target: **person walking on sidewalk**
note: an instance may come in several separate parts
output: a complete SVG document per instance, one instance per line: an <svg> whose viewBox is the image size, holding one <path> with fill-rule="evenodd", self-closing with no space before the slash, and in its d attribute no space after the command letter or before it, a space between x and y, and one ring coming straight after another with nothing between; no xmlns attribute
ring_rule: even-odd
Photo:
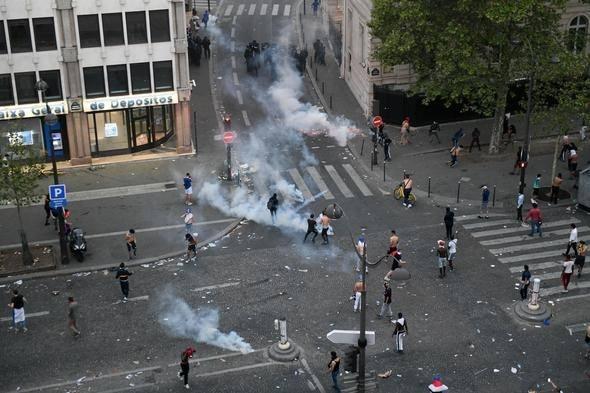
<svg viewBox="0 0 590 393"><path fill-rule="evenodd" d="M129 269L126 268L124 263L121 263L117 271L116 275L116 279L118 279L120 284L122 295L123 293L123 302L127 302L128 301L129 291L129 276L133 274L127 270Z"/></svg>
<svg viewBox="0 0 590 393"><path fill-rule="evenodd" d="M429 141L432 145L434 137L438 142L438 144L441 144L440 137L439 139L440 125L435 121L434 120L429 129Z"/></svg>
<svg viewBox="0 0 590 393"><path fill-rule="evenodd" d="M183 380L184 386L187 389L191 388L188 383L188 375L190 370L189 359L192 358L196 350L191 347L187 347L181 354L181 358L180 365L181 371L177 373L179 379Z"/></svg>
<svg viewBox="0 0 590 393"><path fill-rule="evenodd" d="M488 205L490 196L490 192L487 186L483 184L482 189L482 201L480 211L480 215L478 215L478 218L482 219L483 218L487 219L489 218L488 213Z"/></svg>
<svg viewBox="0 0 590 393"><path fill-rule="evenodd" d="M383 145L384 153L384 160L388 162L390 162L392 161L390 148L392 141L388 134L385 134L384 137Z"/></svg>
<svg viewBox="0 0 590 393"><path fill-rule="evenodd" d="M476 127L475 127L472 132L471 135L471 141L469 149L470 154L471 153L474 146L477 144L478 150L481 151L480 141L480 137L481 133L479 129Z"/></svg>
<svg viewBox="0 0 590 393"><path fill-rule="evenodd" d="M516 220L520 222L521 223L523 222L523 218L522 213L524 201L524 195L520 190L517 197L516 205L517 209L517 213Z"/></svg>
<svg viewBox="0 0 590 393"><path fill-rule="evenodd" d="M529 221L531 226L531 231L528 236L534 236L536 230L542 238L542 231L541 227L542 223L542 216L541 211L536 203L532 203L532 208L528 212L527 217L526 215L525 221Z"/></svg>
<svg viewBox="0 0 590 393"><path fill-rule="evenodd" d="M452 140L452 146L454 147L458 147L460 146L459 143L461 139L464 135L464 132L462 128L458 128L460 129L453 135Z"/></svg>
<svg viewBox="0 0 590 393"><path fill-rule="evenodd" d="M448 256L447 260L448 262L449 268L452 272L454 270L454 266L453 264L457 251L457 239L452 233L449 241L447 245L448 251Z"/></svg>
<svg viewBox="0 0 590 393"><path fill-rule="evenodd" d="M572 261L570 256L568 255L567 255L563 263L563 270L561 275L561 279L564 290L563 288L562 292L567 294L568 290L568 286L571 279L571 277L573 273L574 261Z"/></svg>
<svg viewBox="0 0 590 393"><path fill-rule="evenodd" d="M446 243L442 240L438 240L437 245L437 265L439 269L439 278L444 278L446 275L446 266L448 254L445 244Z"/></svg>
<svg viewBox="0 0 590 393"><path fill-rule="evenodd" d="M192 198L193 191L192 184L192 178L190 174L191 173L186 173L185 177L183 179L183 184L185 195L185 204L190 205L194 204L193 203Z"/></svg>
<svg viewBox="0 0 590 393"><path fill-rule="evenodd" d="M585 263L585 259L587 251L587 247L585 242L586 241L580 240L577 247L577 254L574 263L577 267L577 278L580 278Z"/></svg>
<svg viewBox="0 0 590 393"><path fill-rule="evenodd" d="M185 212L181 217L183 220L185 225L185 229L186 233L192 233L192 228L194 221L194 216L192 212L191 208L187 208Z"/></svg>
<svg viewBox="0 0 590 393"><path fill-rule="evenodd" d="M201 21L203 23L205 30L207 27L207 26L209 19L209 11L207 10L205 10L203 15Z"/></svg>
<svg viewBox="0 0 590 393"><path fill-rule="evenodd" d="M571 228L568 242L567 246L566 251L563 255L564 256L569 256L569 252L572 248L574 252L574 256L577 256L578 231L575 224L571 222L570 226Z"/></svg>
<svg viewBox="0 0 590 393"><path fill-rule="evenodd" d="M563 181L562 174L558 173L556 177L554 178L552 183L551 190L550 202L554 204L557 204L560 190L560 187Z"/></svg>
<svg viewBox="0 0 590 393"><path fill-rule="evenodd" d="M387 314L390 319L393 318L393 313L391 308L392 296L392 290L388 282L384 281L383 287L384 285L383 301L380 312L377 315L378 318L381 319L386 310L389 313Z"/></svg>
<svg viewBox="0 0 590 393"><path fill-rule="evenodd" d="M403 205L411 209L412 205L409 201L409 197L411 193L413 185L413 181L410 177L410 175L406 173L402 182L403 184Z"/></svg>
<svg viewBox="0 0 590 393"><path fill-rule="evenodd" d="M524 269L521 275L520 290L521 301L522 300L526 300L528 295L528 289L530 284L531 274L529 270L529 266L528 265L524 265Z"/></svg>
<svg viewBox="0 0 590 393"><path fill-rule="evenodd" d="M458 161L458 157L461 149L460 146L453 146L450 151L451 159L448 163L448 164L450 167L454 167L457 163Z"/></svg>
<svg viewBox="0 0 590 393"><path fill-rule="evenodd" d="M313 0L312 4L313 16L316 17L317 15L318 10L319 6L319 0Z"/></svg>
<svg viewBox="0 0 590 393"><path fill-rule="evenodd" d="M135 230L133 229L129 229L125 236L126 245L128 252L128 258L130 261L133 257L131 256L136 257L137 248L136 241L136 237Z"/></svg>
<svg viewBox="0 0 590 393"><path fill-rule="evenodd" d="M445 215L443 219L445 225L446 231L446 238L449 239L452 237L453 233L454 217L454 213L451 209L450 207L446 207L446 210Z"/></svg>
<svg viewBox="0 0 590 393"><path fill-rule="evenodd" d="M278 197L276 193L273 193L273 194L269 199L267 203L267 209L269 210L271 217L272 223L275 224L276 216L279 204Z"/></svg>
<svg viewBox="0 0 590 393"><path fill-rule="evenodd" d="M78 304L71 295L68 299L68 326L72 333L75 338L79 338L81 336L81 332L77 326L77 314Z"/></svg>
<svg viewBox="0 0 590 393"><path fill-rule="evenodd" d="M314 214L310 214L310 216L307 220L307 224L308 226L307 231L304 238L303 243L305 243L308 236L313 233L314 235L312 239L312 243L315 243L315 240L318 234L318 230L316 228L316 223Z"/></svg>
<svg viewBox="0 0 590 393"><path fill-rule="evenodd" d="M405 117L402 123L400 131L400 144L402 145L406 145L410 143L411 143L409 139L410 127L410 119L409 117Z"/></svg>
<svg viewBox="0 0 590 393"><path fill-rule="evenodd" d="M21 330L26 333L28 329L26 326L26 317L25 313L24 304L27 302L25 297L16 289L13 289L13 295L11 301L8 305L12 309L13 319L13 323L16 334Z"/></svg>
<svg viewBox="0 0 590 393"><path fill-rule="evenodd" d="M584 357L587 359L590 359L590 326L589 324L586 328L585 336L584 341L587 349L586 353Z"/></svg>
<svg viewBox="0 0 590 393"><path fill-rule="evenodd" d="M541 174L537 174L532 186L533 190L533 197L538 197L540 196L541 180Z"/></svg>
<svg viewBox="0 0 590 393"><path fill-rule="evenodd" d="M398 249L399 240L399 236L397 235L395 230L391 230L391 235L389 239L389 246L388 255L393 255Z"/></svg>
<svg viewBox="0 0 590 393"><path fill-rule="evenodd" d="M338 379L340 363L340 359L335 351L331 351L331 359L329 363L328 364L328 371L331 375L333 386L333 387L337 392L341 392L338 384Z"/></svg>
<svg viewBox="0 0 590 393"><path fill-rule="evenodd" d="M355 312L360 311L362 306L361 301L362 297L362 293L364 290L364 283L361 281L356 281L354 286L353 289L354 301L353 312Z"/></svg>
<svg viewBox="0 0 590 393"><path fill-rule="evenodd" d="M205 58L208 59L210 59L210 47L211 43L210 39L206 36L205 35L201 42L201 45L203 49L203 53Z"/></svg>
<svg viewBox="0 0 590 393"><path fill-rule="evenodd" d="M407 322L400 311L398 314L398 320L392 321L394 324L394 329L393 336L395 337L396 345L396 349L398 353L403 353L404 351L403 341L408 332Z"/></svg>
<svg viewBox="0 0 590 393"><path fill-rule="evenodd" d="M50 225L49 220L51 217L50 198L49 194L46 194L44 200L45 221L45 223L44 225L46 226Z"/></svg>

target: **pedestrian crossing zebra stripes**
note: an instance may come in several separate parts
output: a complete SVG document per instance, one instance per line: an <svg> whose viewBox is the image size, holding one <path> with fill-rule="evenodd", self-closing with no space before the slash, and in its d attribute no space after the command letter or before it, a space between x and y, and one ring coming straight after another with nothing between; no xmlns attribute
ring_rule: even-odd
<svg viewBox="0 0 590 393"><path fill-rule="evenodd" d="M209 9L213 10L217 7L218 1L216 0L192 0L192 8L194 8L198 10L204 10Z"/></svg>
<svg viewBox="0 0 590 393"><path fill-rule="evenodd" d="M564 219L544 221L542 225L543 237L535 233L534 237L530 235L531 227L523 225L519 222L505 214L496 213L488 219L482 220L476 215L459 216L456 221L467 231L472 238L489 251L492 255L501 265L506 267L511 276L518 284L524 263L528 265L533 278L541 278L541 297L559 297L558 301L570 298L585 297L590 288L590 273L583 273L579 279L575 268L567 293L563 293L561 279L563 256L569 240L570 224L577 224L578 238L590 244L590 226L582 225L579 219L572 217Z"/></svg>
<svg viewBox="0 0 590 393"><path fill-rule="evenodd" d="M243 4L229 4L220 10L218 14L227 17L235 15L236 16L268 16L266 15L288 17L292 14L292 5L288 4L277 4L267 3L259 4L255 3L247 4L241 3ZM207 9L206 0L197 0L200 5L197 9ZM213 10L213 4L211 6ZM204 6L201 4L204 3Z"/></svg>
<svg viewBox="0 0 590 393"><path fill-rule="evenodd" d="M343 197L347 199L354 198L355 196L364 197L369 197L374 195L363 179L354 168L351 164L332 165L326 164L319 166L310 166L302 169L298 168L291 168L286 171L288 175L306 200L313 200L318 198L322 198L326 200L332 200L338 197ZM313 195L319 195L315 199ZM331 190L328 184L332 186Z"/></svg>

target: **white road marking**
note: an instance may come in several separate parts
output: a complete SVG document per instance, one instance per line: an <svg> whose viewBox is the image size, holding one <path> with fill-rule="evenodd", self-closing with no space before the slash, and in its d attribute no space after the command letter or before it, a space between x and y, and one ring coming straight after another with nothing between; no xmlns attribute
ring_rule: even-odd
<svg viewBox="0 0 590 393"><path fill-rule="evenodd" d="M310 175L320 191L323 192L323 197L327 200L335 199L334 198L334 196L330 191L326 183L324 182L319 173L315 167L310 166L306 168L307 171Z"/></svg>
<svg viewBox="0 0 590 393"><path fill-rule="evenodd" d="M313 372L306 359L304 358L300 358L300 361L304 367L304 368L311 376L315 384L315 385L321 393L326 393L324 388L320 381Z"/></svg>
<svg viewBox="0 0 590 393"><path fill-rule="evenodd" d="M346 185L343 180L332 165L325 165L324 167L343 195L347 198L351 198L354 196L350 190Z"/></svg>
<svg viewBox="0 0 590 393"><path fill-rule="evenodd" d="M240 84L238 77L238 76L237 72L233 72L233 81L236 86L239 86Z"/></svg>
<svg viewBox="0 0 590 393"><path fill-rule="evenodd" d="M277 16L278 14L279 8L279 4L273 4L271 15L273 16Z"/></svg>
<svg viewBox="0 0 590 393"><path fill-rule="evenodd" d="M237 286L243 284L240 282L229 282L227 283L218 284L191 289L189 290L192 292L201 292L210 290L215 289L219 289L228 287Z"/></svg>
<svg viewBox="0 0 590 393"><path fill-rule="evenodd" d="M237 16L233 16L232 23L232 25L236 25L237 23Z"/></svg>
<svg viewBox="0 0 590 393"><path fill-rule="evenodd" d="M235 38L235 31L236 31L235 27L232 27L231 29L230 36L231 38Z"/></svg>
<svg viewBox="0 0 590 393"><path fill-rule="evenodd" d="M266 362L254 364L246 366L239 367L226 369L221 370L207 373L195 374L190 374L197 378L200 377L206 377L225 374L235 372L263 367L282 365L288 364L286 363L277 362L273 361L269 361L271 362Z"/></svg>
<svg viewBox="0 0 590 393"><path fill-rule="evenodd" d="M259 352L266 351L267 348L260 348L247 353L235 352L229 352L225 354L211 356L207 357L190 359L188 363L197 363L204 362L212 360L223 359L231 357L245 356L251 354ZM174 363L168 364L168 367L178 367L178 363L176 362Z"/></svg>
<svg viewBox="0 0 590 393"><path fill-rule="evenodd" d="M299 172L296 168L292 168L288 170L288 171L292 179L295 183L303 195L306 200L314 200L313 195L308 188Z"/></svg>
<svg viewBox="0 0 590 393"><path fill-rule="evenodd" d="M318 146L313 146L310 148L315 149L319 149L322 147Z"/></svg>
<svg viewBox="0 0 590 393"><path fill-rule="evenodd" d="M173 224L175 225L162 226L140 229L136 229L136 233L143 233L173 229L180 228L185 228L185 224ZM112 232L105 233L84 235L86 239L91 239L107 237L121 236L125 235L128 231L118 231ZM197 222L192 226L202 226L215 224L222 223L226 223L234 221L236 219L230 218L226 219L214 220L209 221ZM57 243L60 241L57 239L51 239L53 240L35 241L29 241L29 245L47 245ZM12 244L0 246L0 250L18 247L22 244L18 243L16 244Z"/></svg>
<svg viewBox="0 0 590 393"><path fill-rule="evenodd" d="M563 238L565 239L560 239L548 241L544 240L540 242L534 243L521 244L513 246L506 247L494 249L488 250L493 254L497 256L500 254L531 250L550 247L555 246L563 245L564 252L570 238ZM584 242L589 242L590 240L587 238L583 238Z"/></svg>
<svg viewBox="0 0 590 393"><path fill-rule="evenodd" d="M100 391L100 393L116 393L134 390L141 389L153 386L155 386L155 383L144 383L137 385L129 386L121 388L112 389L104 391Z"/></svg>
<svg viewBox="0 0 590 393"><path fill-rule="evenodd" d="M525 234L523 235L494 239L490 240L480 241L479 243L484 246L491 246L517 242L522 241L528 241L533 239L537 239ZM571 228L566 228L558 230L555 231L543 232L544 237L550 235L560 236L561 235L569 235ZM583 226L577 228L579 233L586 232L590 231L590 227Z"/></svg>
<svg viewBox="0 0 590 393"><path fill-rule="evenodd" d="M235 56L231 56L231 59L232 69L236 69L237 68L236 65L236 61Z"/></svg>
<svg viewBox="0 0 590 393"><path fill-rule="evenodd" d="M245 6L244 4L240 4L237 9L236 15L241 16L244 10Z"/></svg>
<svg viewBox="0 0 590 393"><path fill-rule="evenodd" d="M471 215L464 215L456 217L455 218L455 222L469 221L474 219L478 219L479 214L473 214ZM488 216L491 217L505 217L509 216L507 214L495 213L489 213Z"/></svg>
<svg viewBox="0 0 590 393"><path fill-rule="evenodd" d="M530 264L529 265L529 270L531 271L542 270L550 268L561 267L563 263L559 262L542 262L544 263ZM522 267L518 266L516 267L510 267L509 269L511 273L521 273L523 269Z"/></svg>
<svg viewBox="0 0 590 393"><path fill-rule="evenodd" d="M25 317L27 318L36 317L48 315L51 313L48 311L42 311L40 312L29 313L25 312ZM0 320L2 322L12 321L13 318L11 317L2 317Z"/></svg>
<svg viewBox="0 0 590 393"><path fill-rule="evenodd" d="M132 302L140 301L145 300L149 300L149 295L142 295L144 296L132 297L128 298L127 301ZM120 304L124 302L121 300L119 300L113 303L111 304Z"/></svg>
<svg viewBox="0 0 590 393"><path fill-rule="evenodd" d="M519 226L518 227L514 227L492 230L477 232L470 232L471 236L475 238L491 236L516 233L519 232L530 232L530 226L527 227ZM571 219L548 222L542 224L542 229L551 228L566 225L573 223L579 223L580 221L572 217Z"/></svg>
<svg viewBox="0 0 590 393"><path fill-rule="evenodd" d="M239 105L243 105L243 99L242 94L240 90L236 90L236 94Z"/></svg>
<svg viewBox="0 0 590 393"><path fill-rule="evenodd" d="M248 10L248 15L253 16L255 12L256 4L250 4L249 11Z"/></svg>
<svg viewBox="0 0 590 393"><path fill-rule="evenodd" d="M513 263L518 262L529 261L542 258L546 258L558 256L562 255L563 250L553 250L551 251L541 252L537 253L527 254L516 256L498 258L498 261L505 264L508 263Z"/></svg>
<svg viewBox="0 0 590 393"><path fill-rule="evenodd" d="M224 16L226 16L226 17L230 15L233 10L234 5L232 4L230 4L225 10Z"/></svg>
<svg viewBox="0 0 590 393"><path fill-rule="evenodd" d="M266 15L267 12L268 4L262 4L260 12L261 17L262 16Z"/></svg>
<svg viewBox="0 0 590 393"><path fill-rule="evenodd" d="M230 52L233 52L231 53L235 52L235 41L231 41L230 44Z"/></svg>
<svg viewBox="0 0 590 393"><path fill-rule="evenodd" d="M252 126L249 120L247 112L244 110L242 110L242 114L244 122L244 124L248 127Z"/></svg>
<svg viewBox="0 0 590 393"><path fill-rule="evenodd" d="M552 279L560 278L561 276L561 271L557 272L553 272L540 274L532 274L531 280L535 278L538 278L544 281Z"/></svg>
<svg viewBox="0 0 590 393"><path fill-rule="evenodd" d="M283 16L289 16L291 8L291 5L290 4L286 4L284 9Z"/></svg>
<svg viewBox="0 0 590 393"><path fill-rule="evenodd" d="M560 286L551 287L543 289L540 290L540 296L544 298L545 297L551 296L560 293L562 293L563 288L560 284ZM577 289L590 288L590 281L585 281L581 282L578 282L576 286L574 282L570 283L569 287L568 287L570 291L573 290Z"/></svg>
<svg viewBox="0 0 590 393"><path fill-rule="evenodd" d="M505 219L503 220L494 220L490 221L488 220L476 223L462 225L466 229L470 229L483 228L507 224L514 224L516 220L509 219Z"/></svg>
<svg viewBox="0 0 590 393"><path fill-rule="evenodd" d="M587 322L583 323L571 325L566 326L566 329L569 331L570 335L573 335L573 333L585 331L588 325L589 327L590 323L590 322Z"/></svg>
<svg viewBox="0 0 590 393"><path fill-rule="evenodd" d="M361 178L358 174L350 164L344 164L342 165L346 171L352 179L355 184L359 189L364 196L372 196L373 194L365 184Z"/></svg>
<svg viewBox="0 0 590 393"><path fill-rule="evenodd" d="M557 298L556 301L559 302L567 300L572 300L581 298L590 297L590 293L586 293L586 294L577 295L569 296L561 298Z"/></svg>

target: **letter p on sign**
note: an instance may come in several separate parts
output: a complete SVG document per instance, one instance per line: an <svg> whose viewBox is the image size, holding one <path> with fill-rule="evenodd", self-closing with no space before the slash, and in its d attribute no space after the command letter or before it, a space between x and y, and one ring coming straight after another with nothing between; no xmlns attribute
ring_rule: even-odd
<svg viewBox="0 0 590 393"><path fill-rule="evenodd" d="M49 188L49 195L51 200L67 199L66 198L66 185L64 184L59 184L57 185L50 185Z"/></svg>

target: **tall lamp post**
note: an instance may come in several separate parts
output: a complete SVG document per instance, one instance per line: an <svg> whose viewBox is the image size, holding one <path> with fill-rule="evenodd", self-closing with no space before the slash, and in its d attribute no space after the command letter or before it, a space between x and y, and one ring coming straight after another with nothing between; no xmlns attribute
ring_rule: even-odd
<svg viewBox="0 0 590 393"><path fill-rule="evenodd" d="M59 236L60 250L60 258L62 264L69 264L69 258L66 238L65 235L65 225L64 212L63 208L57 209L58 213ZM44 118L44 122L49 128L57 123L58 119L56 115L52 113L51 109L46 99L46 92L49 87L47 83L41 79L34 84L36 89L41 92L43 101L46 106L46 110L47 114ZM56 162L52 133L50 128L50 139L48 145L49 145L52 167L54 184L59 184L59 181Z"/></svg>

